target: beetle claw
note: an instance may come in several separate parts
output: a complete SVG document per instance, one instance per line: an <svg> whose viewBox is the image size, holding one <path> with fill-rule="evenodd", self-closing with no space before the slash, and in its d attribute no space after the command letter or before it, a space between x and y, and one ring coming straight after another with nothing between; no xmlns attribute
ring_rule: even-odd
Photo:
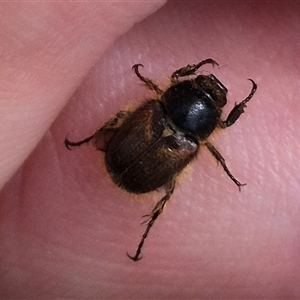
<svg viewBox="0 0 300 300"><path fill-rule="evenodd" d="M144 256L140 256L139 258L139 254L137 254L134 256L129 255L128 252L126 252L127 256L131 259L136 262L137 261L141 260L143 257Z"/></svg>

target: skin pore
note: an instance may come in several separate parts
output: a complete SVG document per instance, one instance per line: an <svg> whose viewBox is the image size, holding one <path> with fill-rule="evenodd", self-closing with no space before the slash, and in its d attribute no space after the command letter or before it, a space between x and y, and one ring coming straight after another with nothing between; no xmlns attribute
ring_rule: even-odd
<svg viewBox="0 0 300 300"><path fill-rule="evenodd" d="M299 161L300 157L298 121L299 101L299 4L273 3L199 2L170 2L158 10L164 3L154 2L107 4L103 3L1 4L5 12L1 21L2 52L0 77L1 125L1 183L3 187L0 196L0 297L31 298L156 298L296 298L300 296L299 283L300 270L299 259L300 248ZM147 195L135 196L118 189L110 180L105 170L102 153L97 153L91 145L68 151L63 144L65 135L77 141L91 134L121 109L130 109L155 95L143 87L131 69L132 64L143 63L141 73L150 78L162 88L166 87L173 71L188 64L196 63L207 58L215 59L221 67L206 66L201 72L214 74L228 89L228 103L224 110L224 120L233 106L247 96L251 88L250 78L259 84L257 92L236 124L225 130L220 130L209 139L224 157L231 172L242 182L248 183L240 192L203 146L197 158L180 176L173 195L162 215L153 227L142 251L143 259L136 263L127 258L126 252L133 254L144 230L141 216L149 213L164 191L156 191Z"/></svg>

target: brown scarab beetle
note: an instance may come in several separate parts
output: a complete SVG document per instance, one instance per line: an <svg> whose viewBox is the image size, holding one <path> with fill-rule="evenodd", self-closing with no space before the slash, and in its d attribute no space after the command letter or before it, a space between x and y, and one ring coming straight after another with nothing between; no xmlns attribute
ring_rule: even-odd
<svg viewBox="0 0 300 300"><path fill-rule="evenodd" d="M179 80L183 77L194 75L199 68L206 64L218 65L216 61L209 58L195 65L188 65L175 71L171 76L171 86L164 91L149 79L142 76L139 71L140 64L133 65L133 69L140 80L151 90L156 91L156 98L146 101L134 111L120 111L102 127L89 137L79 142L72 142L65 138L65 146L70 149L75 146L79 146L92 140L97 149L105 152L105 162L107 170L115 184L129 192L137 194L151 192L161 187L165 187L165 196L159 200L149 215L146 229L137 248L135 255L131 256L127 254L132 260L137 261L141 259L141 250L151 228L158 217L162 212L166 203L170 198L174 190L176 178L181 171L196 157L200 145L206 146L230 178L239 188L243 185L233 176L227 167L224 159L218 151L207 139L216 128L226 128L234 124L244 111L247 103L253 96L257 88L256 84L251 78L252 89L249 95L232 109L225 121L221 119L222 110L226 103L227 88L212 74L208 75L201 75L183 80Z"/></svg>

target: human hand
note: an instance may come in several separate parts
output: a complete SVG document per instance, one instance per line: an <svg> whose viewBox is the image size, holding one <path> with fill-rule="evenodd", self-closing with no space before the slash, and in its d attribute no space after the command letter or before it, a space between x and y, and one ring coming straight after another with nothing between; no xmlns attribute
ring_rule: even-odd
<svg viewBox="0 0 300 300"><path fill-rule="evenodd" d="M111 19L98 4L81 4L82 13L75 8L59 17L48 6L33 14L43 19L48 16L54 29L48 34L65 46L55 51L50 39L37 39L31 48L26 48L17 57L29 55L20 66L20 74L11 74L23 80L18 95L25 98L12 97L3 114L4 124L16 120L2 135L3 170L14 170L34 147L78 85L77 91L27 161L4 188L1 195L1 278L3 283L0 292L3 297L22 297L133 298L204 298L297 297L299 272L298 233L299 157L297 116L299 76L299 4L235 4L198 2L194 3L170 3L137 25L120 38L108 52L104 53L120 31L115 19L113 32L108 29ZM161 196L159 192L138 196L127 194L115 186L108 177L100 154L92 147L84 146L69 153L62 143L69 130L73 139L90 135L113 114L127 106L137 104L151 94L139 82L131 70L134 63L144 63L143 75L153 78L160 86L168 83L167 77L177 68L197 62L208 57L215 59L220 65L220 69L207 67L207 72L213 72L229 90L227 112L248 94L251 86L247 78L255 79L259 89L241 117L232 128L221 131L210 139L225 158L229 168L240 181L248 183L240 193L203 147L198 157L181 176L168 206L151 231L143 250L144 258L137 263L130 261L125 254L134 252L144 229L140 216L148 213ZM49 55L42 65L34 65L28 77L28 69L36 59L43 58L42 49L48 48ZM83 80L85 74L103 53L102 58L89 75ZM57 21L62 19L72 21L72 30ZM130 27L128 20L127 27L122 23L123 33ZM17 33L24 37L19 27L10 37ZM25 110L18 110L19 116L14 113L22 104ZM100 36L104 31L114 38ZM97 16L107 16L104 21ZM77 17L82 23L73 22ZM101 48L104 40L107 47Z"/></svg>

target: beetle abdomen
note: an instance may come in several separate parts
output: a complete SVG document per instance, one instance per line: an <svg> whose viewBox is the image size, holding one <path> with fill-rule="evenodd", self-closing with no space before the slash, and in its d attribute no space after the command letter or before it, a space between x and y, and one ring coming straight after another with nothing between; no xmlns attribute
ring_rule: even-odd
<svg viewBox="0 0 300 300"><path fill-rule="evenodd" d="M130 192L137 193L146 193L154 190L166 184L176 175L191 161L196 154L198 149L198 144L189 138L171 131L165 121L165 113L161 102L156 100L149 100L139 108L124 122L110 142L105 158L107 169L113 181L119 186Z"/></svg>

